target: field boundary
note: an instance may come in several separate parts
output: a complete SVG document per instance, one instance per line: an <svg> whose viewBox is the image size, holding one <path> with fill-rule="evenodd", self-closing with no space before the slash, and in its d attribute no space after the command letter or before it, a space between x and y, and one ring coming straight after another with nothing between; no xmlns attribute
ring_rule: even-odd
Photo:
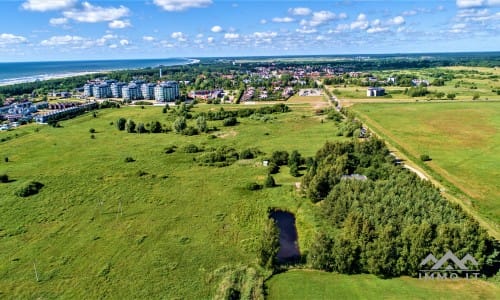
<svg viewBox="0 0 500 300"><path fill-rule="evenodd" d="M430 181L440 189L442 195L451 202L459 204L462 209L471 216L497 240L500 240L500 233L497 227L488 219L481 216L474 208L471 201L473 198L463 191L459 185L455 184L444 174L422 163L420 163L416 156L404 147L401 144L391 133L375 121L366 115L356 110L355 113L357 118L361 120L368 129L381 138L385 140L390 150L398 152L397 156L400 158L405 160L405 164L407 164L421 172L428 177Z"/></svg>

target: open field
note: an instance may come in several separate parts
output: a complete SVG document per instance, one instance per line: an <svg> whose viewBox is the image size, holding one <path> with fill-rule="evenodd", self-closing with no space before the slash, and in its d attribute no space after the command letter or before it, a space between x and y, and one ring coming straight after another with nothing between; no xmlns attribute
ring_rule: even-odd
<svg viewBox="0 0 500 300"><path fill-rule="evenodd" d="M267 283L269 299L396 299L498 299L500 288L495 284L480 280L455 280L439 281L421 280L414 278L404 277L384 280L372 275L344 275L308 270L293 270L272 277Z"/></svg>
<svg viewBox="0 0 500 300"><path fill-rule="evenodd" d="M189 137L172 133L150 134L132 134L118 131L112 123L120 117L131 118L136 122L167 121L160 107L129 107L100 110L96 119L89 114L61 123L62 129L33 124L5 134L26 133L26 135L0 143L0 173L7 173L13 182L0 184L0 212L0 298L104 298L134 298L209 299L217 290L218 280L210 279L216 270L231 265L254 265L256 261L256 240L260 235L269 207L281 207L296 213L299 236L312 236L309 201L295 197L294 182L300 180L290 176L286 167L275 178L280 187L251 192L244 188L249 181L263 182L268 170L260 164L263 156L252 160L241 160L230 166L221 168L200 166L193 160L200 154L181 153L165 154L164 148L171 145L184 146L190 143L205 147L230 146L239 150L255 147L268 154L275 150L299 150L304 156L311 156L328 140L339 139L332 134L334 123L322 122L310 110L291 105L293 112L277 115L268 122L240 118L240 125L222 128L221 121L208 122L222 129L214 133L219 138L209 139L207 134ZM15 191L28 180L37 180L45 185L39 194L25 198L14 196ZM89 128L96 129L95 139L90 138ZM123 161L128 155L137 161L129 163ZM202 110L220 107L202 106ZM302 238L300 243L307 243L307 238ZM35 278L34 266L40 281ZM5 163L3 157L9 157L9 162Z"/></svg>
<svg viewBox="0 0 500 300"><path fill-rule="evenodd" d="M352 108L367 125L381 135L400 150L404 149L411 159L433 175L465 204L482 217L487 219L489 223L497 233L497 238L500 221L500 187L497 182L500 177L498 166L500 159L500 102L463 102L460 103L366 104L355 104ZM420 162L419 157L423 154L429 154L433 161L425 163ZM454 193L451 184L458 187L461 192Z"/></svg>

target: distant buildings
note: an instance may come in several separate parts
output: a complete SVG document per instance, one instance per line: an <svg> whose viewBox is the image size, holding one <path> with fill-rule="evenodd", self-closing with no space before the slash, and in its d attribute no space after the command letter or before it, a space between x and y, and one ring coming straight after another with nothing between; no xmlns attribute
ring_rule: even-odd
<svg viewBox="0 0 500 300"><path fill-rule="evenodd" d="M154 89L155 100L158 101L163 102L172 101L178 98L179 96L179 87L177 82L171 81L166 81L168 82L163 82L157 85Z"/></svg>
<svg viewBox="0 0 500 300"><path fill-rule="evenodd" d="M169 101L173 101L179 98L179 86L177 82L173 81L162 82L157 84L151 83L145 83L139 80L133 81L128 84L121 82L117 82L114 80L110 80L106 81L93 81L84 85L83 90L83 97L95 97L96 99L115 98L121 98L127 101L138 100L142 99L149 100L155 100L163 102Z"/></svg>
<svg viewBox="0 0 500 300"><path fill-rule="evenodd" d="M367 97L373 97L384 96L385 94L385 89L380 87L369 87L367 90Z"/></svg>

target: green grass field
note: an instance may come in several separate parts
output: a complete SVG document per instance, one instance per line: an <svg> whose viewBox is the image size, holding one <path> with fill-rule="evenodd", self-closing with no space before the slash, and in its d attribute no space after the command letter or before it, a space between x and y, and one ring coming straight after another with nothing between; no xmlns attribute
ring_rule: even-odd
<svg viewBox="0 0 500 300"><path fill-rule="evenodd" d="M267 283L268 299L285 299L289 300L296 299L312 299L316 300L325 299L498 299L500 291L499 285L480 280L435 281L404 277L384 280L372 275L344 275L308 270L293 270L272 277Z"/></svg>
<svg viewBox="0 0 500 300"><path fill-rule="evenodd" d="M396 145L406 150L417 162L423 165L418 159L421 154L428 154L433 160L424 164L437 173L441 178L457 187L467 195L464 201L482 216L487 218L497 231L500 223L500 187L497 182L500 175L498 168L500 159L500 102L465 102L463 103L430 103L398 104L358 104L352 107L369 126Z"/></svg>
<svg viewBox="0 0 500 300"><path fill-rule="evenodd" d="M251 192L244 188L249 181L263 182L268 169L261 165L262 157L252 160L243 160L224 168L199 166L193 159L199 154L174 153L165 155L164 148L171 145L183 146L190 143L205 147L230 146L240 151L253 146L268 154L275 150L299 150L304 156L311 156L328 140L335 140L333 123L321 122L310 110L292 106L293 112L279 115L269 122L241 118L236 127L222 127L222 121L210 123L220 128L215 139L209 139L207 134L188 137L170 132L166 134L132 134L118 131L113 124L120 117L131 118L138 122L160 121L167 122L159 107L129 107L101 110L96 119L89 114L70 120L61 122L62 128L55 128L44 125L27 125L15 131L1 133L14 136L11 140L0 143L0 173L6 173L14 182L0 184L0 298L138 298L205 299L215 294L219 282L210 280L216 270L227 266L256 264L256 240L260 236L269 207L282 207L297 213L297 224L300 236L311 236L310 202L296 197L294 182L301 180L290 176L286 167L275 178L280 187ZM14 196L15 191L28 180L37 180L45 185L39 194L25 198ZM96 129L95 139L90 138L89 128ZM130 163L123 162L128 155L137 161ZM36 282L35 266L39 277Z"/></svg>

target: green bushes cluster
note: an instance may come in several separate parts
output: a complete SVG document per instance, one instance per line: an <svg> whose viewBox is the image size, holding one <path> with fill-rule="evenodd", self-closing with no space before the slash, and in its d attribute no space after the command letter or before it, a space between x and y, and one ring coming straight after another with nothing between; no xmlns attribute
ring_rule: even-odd
<svg viewBox="0 0 500 300"><path fill-rule="evenodd" d="M44 185L42 183L35 181L29 181L19 188L15 193L18 196L22 197L26 197L37 194L41 189Z"/></svg>

